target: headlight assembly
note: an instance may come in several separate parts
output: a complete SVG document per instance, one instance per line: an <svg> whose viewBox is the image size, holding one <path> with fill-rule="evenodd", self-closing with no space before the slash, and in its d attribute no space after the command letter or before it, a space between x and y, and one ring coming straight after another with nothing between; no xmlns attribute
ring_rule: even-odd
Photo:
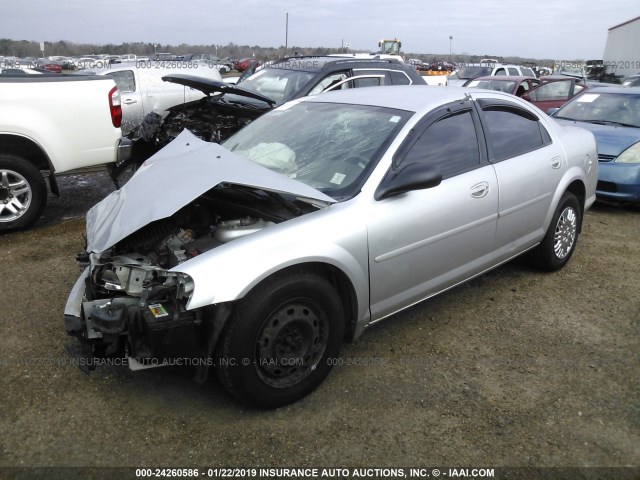
<svg viewBox="0 0 640 480"><path fill-rule="evenodd" d="M635 143L635 144L628 148L617 157L615 161L617 163L640 163L640 142Z"/></svg>

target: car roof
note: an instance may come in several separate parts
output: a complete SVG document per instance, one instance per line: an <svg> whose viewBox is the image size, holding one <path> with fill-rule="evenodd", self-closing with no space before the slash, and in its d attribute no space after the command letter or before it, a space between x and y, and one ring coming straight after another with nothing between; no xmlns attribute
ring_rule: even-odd
<svg viewBox="0 0 640 480"><path fill-rule="evenodd" d="M484 80L495 80L502 81L500 80L509 81L516 81L528 79L536 79L535 77L527 76L511 76L497 75L499 76L493 75L495 76L486 76L474 78L473 81Z"/></svg>
<svg viewBox="0 0 640 480"><path fill-rule="evenodd" d="M623 94L636 95L640 94L640 86L631 87L611 86L603 86L601 87L591 87L588 91L588 93L606 93Z"/></svg>
<svg viewBox="0 0 640 480"><path fill-rule="evenodd" d="M436 87L425 85L401 85L403 86L364 87L327 92L316 96L304 97L303 101L326 103L344 103L377 106L415 112L428 111L440 105L464 99L470 90L463 87Z"/></svg>
<svg viewBox="0 0 640 480"><path fill-rule="evenodd" d="M541 78L541 79L550 80L571 80L584 81L583 77L579 76L567 75L557 74L554 74L550 75L546 75L542 77Z"/></svg>
<svg viewBox="0 0 640 480"><path fill-rule="evenodd" d="M355 68L361 67L366 68L377 68L394 69L403 70L408 67L399 61L394 59L389 59L372 58L370 59L362 58L327 56L297 56L283 58L267 65L263 68L273 68L311 72L318 72L324 69L329 69L334 67Z"/></svg>

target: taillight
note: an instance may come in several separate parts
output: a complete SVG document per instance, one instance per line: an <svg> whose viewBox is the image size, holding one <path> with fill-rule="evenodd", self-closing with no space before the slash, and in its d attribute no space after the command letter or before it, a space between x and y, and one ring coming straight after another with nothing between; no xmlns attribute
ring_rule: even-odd
<svg viewBox="0 0 640 480"><path fill-rule="evenodd" d="M110 111L113 127L120 128L122 120L122 115L121 100L119 92L117 87L113 87L110 91L108 96L109 100Z"/></svg>

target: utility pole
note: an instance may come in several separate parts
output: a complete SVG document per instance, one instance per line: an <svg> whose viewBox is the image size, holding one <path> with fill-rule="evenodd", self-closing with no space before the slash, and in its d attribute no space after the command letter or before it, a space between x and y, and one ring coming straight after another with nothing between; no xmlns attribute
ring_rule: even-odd
<svg viewBox="0 0 640 480"><path fill-rule="evenodd" d="M450 44L449 61L449 63L451 63L452 49L452 45L453 35L451 35L449 36Z"/></svg>
<svg viewBox="0 0 640 480"><path fill-rule="evenodd" d="M288 11L286 14L285 37L285 44L284 55L282 56L286 57L287 56L288 42Z"/></svg>

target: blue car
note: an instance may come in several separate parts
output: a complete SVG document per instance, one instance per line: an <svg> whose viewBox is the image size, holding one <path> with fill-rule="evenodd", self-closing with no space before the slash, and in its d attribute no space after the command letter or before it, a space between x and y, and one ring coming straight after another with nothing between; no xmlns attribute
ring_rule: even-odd
<svg viewBox="0 0 640 480"><path fill-rule="evenodd" d="M595 136L598 151L599 173L596 195L602 198L629 202L640 203L640 87L596 87L588 90L573 99L552 114L560 123L577 126L590 130Z"/></svg>

